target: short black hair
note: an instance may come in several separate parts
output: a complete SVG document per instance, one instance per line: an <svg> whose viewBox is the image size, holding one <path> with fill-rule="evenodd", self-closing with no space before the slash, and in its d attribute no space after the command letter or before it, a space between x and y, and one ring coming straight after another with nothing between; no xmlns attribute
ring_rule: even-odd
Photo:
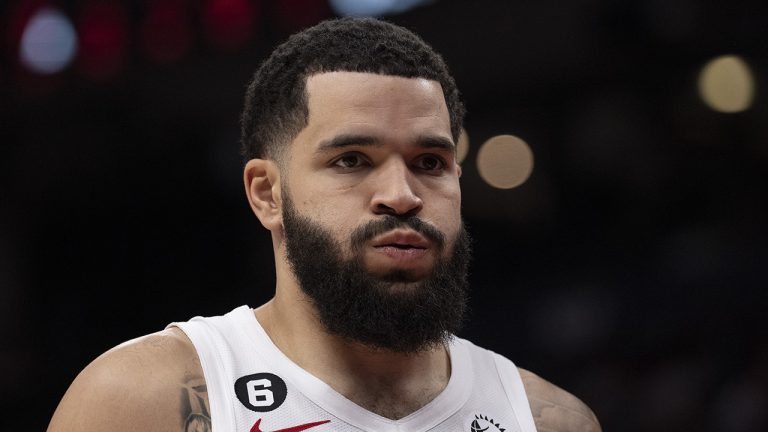
<svg viewBox="0 0 768 432"><path fill-rule="evenodd" d="M283 44L279 45L257 70L248 86L241 118L241 137L242 153L246 160L257 158L278 160L282 151L307 124L309 115L307 103L306 79L314 74L335 71L365 72L405 77L429 79L440 82L449 114L453 141L457 142L461 129L465 110L454 80L441 56L418 36L406 29L387 22L371 18L341 18L324 21L291 36Z"/></svg>

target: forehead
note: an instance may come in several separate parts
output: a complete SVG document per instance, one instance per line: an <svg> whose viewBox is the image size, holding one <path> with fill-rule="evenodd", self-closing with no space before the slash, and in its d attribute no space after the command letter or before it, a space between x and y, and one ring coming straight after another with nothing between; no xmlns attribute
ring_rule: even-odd
<svg viewBox="0 0 768 432"><path fill-rule="evenodd" d="M321 135L347 133L371 134L383 139L407 139L409 135L429 135L446 137L451 140L449 115L441 85L436 81L420 78L407 78L397 76L368 73L336 71L312 75L308 78L306 87L308 98L309 120L304 132L317 138Z"/></svg>

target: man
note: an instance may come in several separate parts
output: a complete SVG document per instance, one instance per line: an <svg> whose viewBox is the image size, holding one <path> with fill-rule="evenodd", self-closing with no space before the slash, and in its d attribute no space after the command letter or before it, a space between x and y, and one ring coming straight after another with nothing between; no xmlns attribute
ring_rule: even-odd
<svg viewBox="0 0 768 432"><path fill-rule="evenodd" d="M244 306L225 315L171 324L166 330L122 344L99 357L78 376L62 400L49 427L50 432L131 431L303 431L600 431L596 418L580 400L500 356L452 336L460 327L465 306L469 241L460 216L459 166L454 155L464 111L456 87L441 58L417 36L402 28L372 19L329 20L291 37L262 64L248 88L242 119L242 142L247 161L244 171L245 191L254 213L272 235L277 278L274 298L254 310Z"/></svg>

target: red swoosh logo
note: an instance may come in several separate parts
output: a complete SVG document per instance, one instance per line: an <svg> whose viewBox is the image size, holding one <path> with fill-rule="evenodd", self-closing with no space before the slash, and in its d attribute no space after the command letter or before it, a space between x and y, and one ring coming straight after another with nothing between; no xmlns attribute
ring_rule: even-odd
<svg viewBox="0 0 768 432"><path fill-rule="evenodd" d="M323 421L313 422L282 429L273 431L270 432L298 432L306 430L310 428L330 422L330 420L325 420ZM249 432L264 432L260 428L261 419L258 419L254 425Z"/></svg>

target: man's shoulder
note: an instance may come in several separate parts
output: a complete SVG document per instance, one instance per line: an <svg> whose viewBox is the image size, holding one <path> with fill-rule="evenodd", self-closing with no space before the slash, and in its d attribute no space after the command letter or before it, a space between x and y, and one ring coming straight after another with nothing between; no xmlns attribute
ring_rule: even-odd
<svg viewBox="0 0 768 432"><path fill-rule="evenodd" d="M97 358L83 370L77 378L104 384L133 385L152 385L161 386L169 381L173 382L189 374L200 373L200 365L193 345L181 330L174 327L125 342L109 350Z"/></svg>
<svg viewBox="0 0 768 432"><path fill-rule="evenodd" d="M187 381L202 380L202 371L194 348L182 331L177 328L172 328L129 341L110 349L92 362L75 378L56 411L49 427L48 431L101 430L107 427L118 427L122 430L148 430L159 431L180 429L180 395Z"/></svg>
<svg viewBox="0 0 768 432"><path fill-rule="evenodd" d="M575 396L535 374L522 368L518 368L523 382L537 429L541 431L574 432L600 432L601 428L595 415L587 405Z"/></svg>
<svg viewBox="0 0 768 432"><path fill-rule="evenodd" d="M489 353L497 359L507 363L511 367L515 367L518 371L523 384L537 430L551 432L600 432L601 428L598 420L592 410L577 397L532 372L516 366L507 358L495 352L479 347L470 341L459 338L455 338L462 343L467 344L478 352Z"/></svg>

